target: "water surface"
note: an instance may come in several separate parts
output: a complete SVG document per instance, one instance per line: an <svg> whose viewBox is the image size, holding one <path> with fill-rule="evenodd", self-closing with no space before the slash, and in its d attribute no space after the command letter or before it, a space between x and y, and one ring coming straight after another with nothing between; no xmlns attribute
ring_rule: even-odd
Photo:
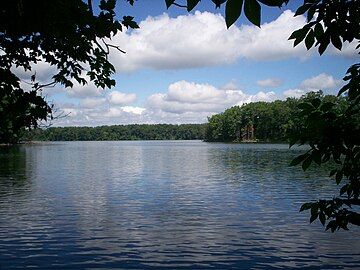
<svg viewBox="0 0 360 270"><path fill-rule="evenodd" d="M318 222L308 225L308 214L297 212L301 203L321 196L328 198L338 194L337 188L327 177L326 169L303 172L298 168L287 167L290 159L298 154L300 150L289 151L287 145L264 145L212 144L195 141L138 141L134 142L67 142L45 143L9 148L0 148L0 269L132 269L360 269L360 229L352 227L350 232L328 233Z"/></svg>

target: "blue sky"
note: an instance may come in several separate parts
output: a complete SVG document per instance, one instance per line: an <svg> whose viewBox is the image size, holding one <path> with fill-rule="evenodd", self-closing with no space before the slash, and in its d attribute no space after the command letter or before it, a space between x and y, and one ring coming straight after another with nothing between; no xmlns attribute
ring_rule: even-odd
<svg viewBox="0 0 360 270"><path fill-rule="evenodd" d="M330 47L325 55L320 57L315 50L307 51L303 45L293 48L287 37L305 22L305 17L299 16L294 18L295 2L281 9L262 7L262 29L250 24L243 15L228 31L223 18L224 10L215 8L211 1L201 1L198 7L190 13L183 9L176 7L166 9L164 0L139 0L133 8L122 1L118 1L117 11L120 16L131 14L140 25L140 30L126 32L113 37L111 42L123 48L128 53L124 55L114 51L110 57L117 71L114 77L118 83L112 90L99 90L90 84L84 87L76 86L68 91L58 88L46 91L49 100L53 101L60 110L70 115L53 123L58 126L71 125L91 126L111 124L146 123L200 123L206 121L206 117L232 106L261 100L268 101L290 97L297 97L309 91L320 89L327 93L335 93L342 83L341 79L350 65L358 58L352 45L347 45L341 53ZM36 67L46 75L49 69L45 67Z"/></svg>

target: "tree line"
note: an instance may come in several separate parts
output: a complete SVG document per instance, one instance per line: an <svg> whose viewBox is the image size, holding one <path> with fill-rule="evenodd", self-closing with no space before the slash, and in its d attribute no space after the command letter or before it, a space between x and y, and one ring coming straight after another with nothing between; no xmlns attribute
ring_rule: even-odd
<svg viewBox="0 0 360 270"><path fill-rule="evenodd" d="M291 139L291 135L295 133L304 126L304 118L301 113L301 108L300 104L314 99L318 99L324 102L330 102L335 104L337 110L343 111L347 108L346 98L342 97L338 97L331 95L324 95L322 91L308 93L300 98L288 98L285 100L278 100L271 102L255 102L239 106L235 106L228 109L221 113L212 116L208 118L208 123L206 127L205 137L205 141L212 142L242 142L246 141L259 142L289 142ZM249 139L249 132L253 133L251 137Z"/></svg>
<svg viewBox="0 0 360 270"><path fill-rule="evenodd" d="M346 98L329 95L325 95L320 91L316 92L311 92L299 98L288 98L285 100L278 100L271 102L255 102L238 106L231 107L223 112L212 116L208 118L208 122L204 124L182 124L178 125L166 124L141 124L119 125L92 127L52 127L45 129L37 129L27 133L23 136L23 140L48 141L86 141L127 140L203 140L209 142L271 142L269 143L281 142L285 143L290 141L291 134L297 132L303 125L304 120L301 114L301 104L314 99L319 99L324 102L330 102L336 104L337 110L344 111L347 105ZM248 140L249 127L251 127L253 132L253 140Z"/></svg>
<svg viewBox="0 0 360 270"><path fill-rule="evenodd" d="M205 124L182 124L178 125L166 124L132 124L130 125L119 125L90 127L52 127L45 129L37 129L25 134L22 140L47 141L106 141L129 140L203 140L205 132Z"/></svg>

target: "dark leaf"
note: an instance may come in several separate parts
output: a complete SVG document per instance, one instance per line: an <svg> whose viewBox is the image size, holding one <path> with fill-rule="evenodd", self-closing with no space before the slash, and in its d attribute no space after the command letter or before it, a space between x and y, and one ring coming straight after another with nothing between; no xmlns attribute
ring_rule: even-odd
<svg viewBox="0 0 360 270"><path fill-rule="evenodd" d="M330 177L334 176L337 172L339 170L336 169L332 169L334 170L331 170L329 177Z"/></svg>
<svg viewBox="0 0 360 270"><path fill-rule="evenodd" d="M324 213L322 211L319 215L319 219L323 226L325 226L325 224L326 218Z"/></svg>
<svg viewBox="0 0 360 270"><path fill-rule="evenodd" d="M308 156L307 152L306 154L300 155L292 160L290 164L290 166L295 166L299 164L303 161L308 157Z"/></svg>
<svg viewBox="0 0 360 270"><path fill-rule="evenodd" d="M319 41L324 33L323 27L322 27L321 23L317 23L314 28L314 33L317 40Z"/></svg>
<svg viewBox="0 0 360 270"><path fill-rule="evenodd" d="M312 162L312 159L310 155L309 157L304 160L302 164L302 169L305 171L308 169Z"/></svg>
<svg viewBox="0 0 360 270"><path fill-rule="evenodd" d="M320 109L324 112L326 112L333 108L335 105L333 102L325 102L321 104Z"/></svg>
<svg viewBox="0 0 360 270"><path fill-rule="evenodd" d="M338 171L335 176L336 184L339 184L341 181L343 177L343 172L342 171Z"/></svg>
<svg viewBox="0 0 360 270"><path fill-rule="evenodd" d="M259 27L260 27L261 17L261 7L257 0L245 0L244 9L245 14L246 16L249 20L251 22L255 25Z"/></svg>
<svg viewBox="0 0 360 270"><path fill-rule="evenodd" d="M306 12L308 12L306 11L310 8L311 4L305 4L301 6L296 10L295 15L296 16L304 14Z"/></svg>
<svg viewBox="0 0 360 270"><path fill-rule="evenodd" d="M166 4L166 7L168 8L176 1L174 0L165 0Z"/></svg>
<svg viewBox="0 0 360 270"><path fill-rule="evenodd" d="M226 24L228 28L233 24L234 24L236 20L240 17L242 9L243 4L243 0L229 0L226 2L225 15Z"/></svg>
<svg viewBox="0 0 360 270"><path fill-rule="evenodd" d="M259 0L259 2L260 2L267 6L275 7L278 6L276 7L281 7L283 5L284 1L282 0Z"/></svg>
<svg viewBox="0 0 360 270"><path fill-rule="evenodd" d="M211 1L215 4L216 8L220 8L223 3L227 1L225 0L213 0Z"/></svg>
<svg viewBox="0 0 360 270"><path fill-rule="evenodd" d="M315 6L314 8L313 6L309 8L307 15L307 21L310 22L313 18L316 11Z"/></svg>
<svg viewBox="0 0 360 270"><path fill-rule="evenodd" d="M331 37L331 41L335 48L338 48L336 49L341 50L342 46L342 43L340 38L337 32L336 34L332 34Z"/></svg>
<svg viewBox="0 0 360 270"><path fill-rule="evenodd" d="M348 184L344 185L340 190L340 195L342 195L346 193L348 189Z"/></svg>
<svg viewBox="0 0 360 270"><path fill-rule="evenodd" d="M315 41L315 38L313 30L310 30L308 34L305 39L305 44L307 49L309 50L313 45Z"/></svg>
<svg viewBox="0 0 360 270"><path fill-rule="evenodd" d="M314 214L315 215L312 214L310 218L310 223L311 223L317 219L318 215L318 213Z"/></svg>
<svg viewBox="0 0 360 270"><path fill-rule="evenodd" d="M311 100L311 104L316 108L318 108L319 107L321 103L321 99L319 98L315 98Z"/></svg>
<svg viewBox="0 0 360 270"><path fill-rule="evenodd" d="M304 103L300 103L298 106L298 108L308 113L313 112L311 111L315 110L315 108L311 103L307 102L302 102Z"/></svg>
<svg viewBox="0 0 360 270"><path fill-rule="evenodd" d="M316 150L312 152L312 158L316 164L317 163L319 165L321 165L321 152L318 150Z"/></svg>
<svg viewBox="0 0 360 270"><path fill-rule="evenodd" d="M312 203L306 203L302 204L302 205L299 211L300 212L307 210L308 210L312 207Z"/></svg>
<svg viewBox="0 0 360 270"><path fill-rule="evenodd" d="M330 42L330 40L328 36L324 38L319 41L320 45L318 49L319 54L322 55L324 53Z"/></svg>
<svg viewBox="0 0 360 270"><path fill-rule="evenodd" d="M196 5L201 1L199 0L187 0L187 11L189 12L194 9Z"/></svg>

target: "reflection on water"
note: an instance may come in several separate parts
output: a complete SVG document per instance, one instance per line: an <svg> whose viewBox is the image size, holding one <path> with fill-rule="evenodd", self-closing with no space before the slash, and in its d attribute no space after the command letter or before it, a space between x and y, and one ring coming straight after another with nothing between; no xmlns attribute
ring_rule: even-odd
<svg viewBox="0 0 360 270"><path fill-rule="evenodd" d="M307 214L297 213L301 202L324 196L330 197L338 191L326 176L326 171L313 170L305 174L297 168L291 168L286 165L298 151L289 151L285 145L256 145L210 144L194 141L180 142L163 141L159 142L82 142L50 143L0 149L0 269L22 269L27 266L37 269L205 269L213 268L228 269L356 269L360 264L360 230L353 227L351 232L328 233L318 224L309 225Z"/></svg>

